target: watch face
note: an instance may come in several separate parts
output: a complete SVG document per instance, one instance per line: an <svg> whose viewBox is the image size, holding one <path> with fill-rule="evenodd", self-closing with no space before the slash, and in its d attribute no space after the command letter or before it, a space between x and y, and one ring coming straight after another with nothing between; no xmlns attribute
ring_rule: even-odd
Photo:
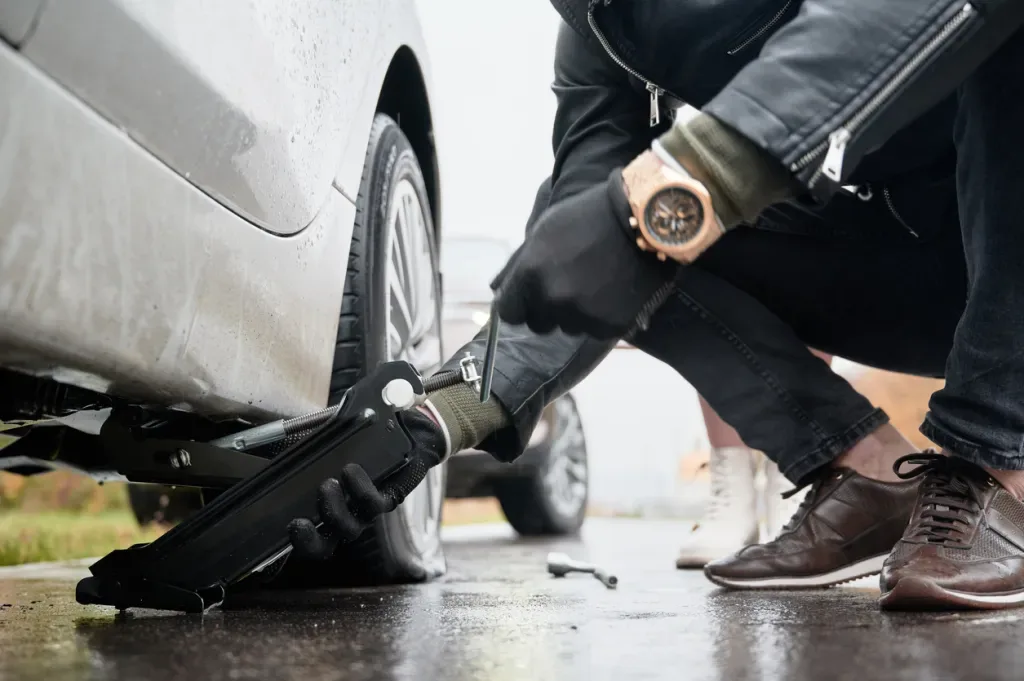
<svg viewBox="0 0 1024 681"><path fill-rule="evenodd" d="M685 244L695 238L699 233L705 218L703 206L697 196L690 191L677 187L669 187L654 194L646 205L644 217L647 229L651 238L666 246L677 246Z"/></svg>

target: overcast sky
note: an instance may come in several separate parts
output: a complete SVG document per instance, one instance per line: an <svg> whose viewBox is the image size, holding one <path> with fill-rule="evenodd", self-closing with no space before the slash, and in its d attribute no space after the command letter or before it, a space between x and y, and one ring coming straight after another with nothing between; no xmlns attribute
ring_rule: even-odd
<svg viewBox="0 0 1024 681"><path fill-rule="evenodd" d="M559 18L547 0L522 0L516 3L493 0L419 0L418 5L432 63L433 105L444 180L443 208L446 234L491 235L518 243L539 183L548 175L551 163L551 124L555 102L551 91L553 52Z"/></svg>

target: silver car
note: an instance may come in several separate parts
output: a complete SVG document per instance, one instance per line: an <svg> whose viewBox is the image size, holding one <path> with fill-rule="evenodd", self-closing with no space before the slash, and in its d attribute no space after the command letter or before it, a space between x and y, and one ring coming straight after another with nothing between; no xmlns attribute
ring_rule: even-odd
<svg viewBox="0 0 1024 681"><path fill-rule="evenodd" d="M438 256L441 180L432 123L428 64L413 0L152 0L0 0L0 467L27 474L69 465L103 476L87 454L100 424L112 410L141 409L160 432L183 438L218 423L253 423L315 411L334 401L369 368L387 359L402 358L429 374L442 360ZM385 517L339 562L339 580L350 570L378 581L424 580L445 570L439 531L445 472L439 467L397 512Z"/></svg>

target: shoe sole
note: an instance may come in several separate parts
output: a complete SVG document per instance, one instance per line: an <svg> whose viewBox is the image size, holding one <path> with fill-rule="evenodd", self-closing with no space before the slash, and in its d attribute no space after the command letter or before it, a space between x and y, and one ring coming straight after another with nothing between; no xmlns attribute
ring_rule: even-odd
<svg viewBox="0 0 1024 681"><path fill-rule="evenodd" d="M711 561L696 562L682 561L676 561L676 569L681 570L699 570L704 568L706 564Z"/></svg>
<svg viewBox="0 0 1024 681"><path fill-rule="evenodd" d="M904 577L890 590L882 594L879 600L880 609L894 611L962 610L995 610L1019 607L1024 605L1024 590L997 594L973 594L944 588L926 579L910 577Z"/></svg>
<svg viewBox="0 0 1024 681"><path fill-rule="evenodd" d="M676 561L676 568L680 570L686 570L703 569L706 565L714 560L713 558L678 558Z"/></svg>
<svg viewBox="0 0 1024 681"><path fill-rule="evenodd" d="M880 573L884 562L889 554L887 553L866 559L831 572L810 576L760 578L754 579L731 578L713 574L705 567L705 576L716 585L738 590L823 589Z"/></svg>
<svg viewBox="0 0 1024 681"><path fill-rule="evenodd" d="M704 557L692 556L678 557L675 564L677 569L682 570L699 570L704 568L707 564L728 556L738 550L744 547L757 543L752 541L732 551Z"/></svg>

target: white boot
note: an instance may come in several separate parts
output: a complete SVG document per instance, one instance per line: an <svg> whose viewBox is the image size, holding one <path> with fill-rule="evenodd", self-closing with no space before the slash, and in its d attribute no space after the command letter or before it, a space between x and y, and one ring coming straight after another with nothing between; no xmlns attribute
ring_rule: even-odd
<svg viewBox="0 0 1024 681"><path fill-rule="evenodd" d="M684 539L676 564L678 568L701 568L707 563L731 554L747 545L758 542L758 529L757 498L754 481L756 461L754 452L744 446L712 449L709 461L710 483L710 499L703 517Z"/></svg>
<svg viewBox="0 0 1024 681"><path fill-rule="evenodd" d="M765 457L764 462L764 503L766 519L764 543L776 538L785 526L794 516L806 494L810 490L805 490L787 499L782 499L782 494L794 489L795 485L782 475L775 463Z"/></svg>

